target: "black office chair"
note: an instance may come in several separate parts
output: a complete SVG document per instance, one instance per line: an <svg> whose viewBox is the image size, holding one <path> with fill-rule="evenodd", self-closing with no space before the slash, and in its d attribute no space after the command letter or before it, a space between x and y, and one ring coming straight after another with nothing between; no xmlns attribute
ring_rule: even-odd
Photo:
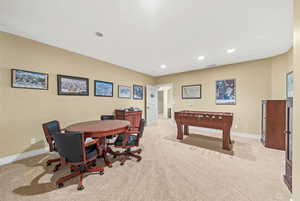
<svg viewBox="0 0 300 201"><path fill-rule="evenodd" d="M45 136L46 139L48 144L49 144L49 151L51 152L56 151L56 147L52 136L54 133L61 132L64 130L60 128L60 123L56 120L55 120L43 124L42 126ZM55 162L58 162L54 169L54 172L58 170L61 165L60 162L60 158L55 158L57 159L51 159L47 161L47 166L48 166Z"/></svg>
<svg viewBox="0 0 300 201"><path fill-rule="evenodd" d="M80 132L75 132L66 134L62 133L55 133L53 136L56 146L58 152L62 159L62 164L70 166L72 173L69 175L62 177L56 181L56 185L60 188L64 186L64 182L72 178L80 175L80 179L77 190L84 190L83 181L83 177L84 173L91 172L97 172L101 175L105 174L104 173L104 169L101 167L96 167L96 159L98 155L97 151L97 147L99 147L99 141L94 141L94 143L85 144L84 137Z"/></svg>
<svg viewBox="0 0 300 201"><path fill-rule="evenodd" d="M100 118L102 120L115 120L115 116L113 115L101 115ZM106 139L112 139L116 136L114 135L112 136L106 136Z"/></svg>
<svg viewBox="0 0 300 201"><path fill-rule="evenodd" d="M114 157L115 158L118 156L122 156L124 157L120 160L122 166L125 162L127 160L131 157L133 157L137 158L137 162L138 161L142 160L142 157L136 154L140 154L142 151L142 149L140 148L136 150L132 151L131 148L140 146L139 145L139 142L143 135L144 129L146 122L146 120L142 119L141 119L138 131L134 130L130 131L130 129L127 133L121 134L119 135L116 140L114 144L116 148L120 148L125 149L125 151L120 153L115 152Z"/></svg>
<svg viewBox="0 0 300 201"><path fill-rule="evenodd" d="M115 119L114 115L101 115L100 118L102 120L114 120Z"/></svg>

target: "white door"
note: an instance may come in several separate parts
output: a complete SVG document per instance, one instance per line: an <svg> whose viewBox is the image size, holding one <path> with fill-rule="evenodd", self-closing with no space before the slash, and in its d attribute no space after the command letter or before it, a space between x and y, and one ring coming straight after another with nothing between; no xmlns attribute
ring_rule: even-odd
<svg viewBox="0 0 300 201"><path fill-rule="evenodd" d="M146 88L146 115L147 125L148 125L152 124L156 122L158 118L158 88L157 86L147 85Z"/></svg>

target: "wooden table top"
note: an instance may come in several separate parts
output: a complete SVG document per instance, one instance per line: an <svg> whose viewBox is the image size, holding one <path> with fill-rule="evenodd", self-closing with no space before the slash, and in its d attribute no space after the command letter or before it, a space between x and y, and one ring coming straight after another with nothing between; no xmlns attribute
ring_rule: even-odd
<svg viewBox="0 0 300 201"><path fill-rule="evenodd" d="M91 121L76 123L69 126L65 128L67 132L73 132L77 131L93 137L98 137L111 135L118 134L118 133L126 131L130 125L130 121L120 120L94 120L96 121Z"/></svg>
<svg viewBox="0 0 300 201"><path fill-rule="evenodd" d="M233 113L225 112L214 112L202 111L198 111L183 110L183 111L176 112L174 113L186 114L188 115L189 114L201 115L200 114L206 115L210 115L225 116L233 116Z"/></svg>

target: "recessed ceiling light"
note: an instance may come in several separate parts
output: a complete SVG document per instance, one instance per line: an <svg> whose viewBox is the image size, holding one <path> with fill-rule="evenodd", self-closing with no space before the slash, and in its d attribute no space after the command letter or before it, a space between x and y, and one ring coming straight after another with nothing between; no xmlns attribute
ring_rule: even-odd
<svg viewBox="0 0 300 201"><path fill-rule="evenodd" d="M165 69L167 66L163 64L164 65L159 66L163 69Z"/></svg>
<svg viewBox="0 0 300 201"><path fill-rule="evenodd" d="M199 55L198 60L204 60L205 58L205 56L200 56Z"/></svg>
<svg viewBox="0 0 300 201"><path fill-rule="evenodd" d="M103 34L100 32L96 32L95 35L99 37L103 37Z"/></svg>
<svg viewBox="0 0 300 201"><path fill-rule="evenodd" d="M236 51L236 49L229 49L228 48L227 53L230 54Z"/></svg>

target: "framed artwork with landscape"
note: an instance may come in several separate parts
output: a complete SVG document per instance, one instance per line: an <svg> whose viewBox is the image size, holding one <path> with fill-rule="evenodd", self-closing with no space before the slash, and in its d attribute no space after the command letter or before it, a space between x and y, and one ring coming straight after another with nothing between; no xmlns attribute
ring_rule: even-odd
<svg viewBox="0 0 300 201"><path fill-rule="evenodd" d="M125 98L130 99L131 97L131 87L122 85L119 85L118 88L118 97L121 98Z"/></svg>
<svg viewBox="0 0 300 201"><path fill-rule="evenodd" d="M101 81L95 80L94 83L94 96L105 97L113 97L113 83L111 82Z"/></svg>
<svg viewBox="0 0 300 201"><path fill-rule="evenodd" d="M11 69L11 87L14 88L34 89L44 90L48 90L48 74L44 73L35 72L22 70L16 69Z"/></svg>
<svg viewBox="0 0 300 201"><path fill-rule="evenodd" d="M289 72L288 74L287 72L286 79L286 96L287 98L291 98L293 97L294 81L293 72Z"/></svg>
<svg viewBox="0 0 300 201"><path fill-rule="evenodd" d="M231 105L235 105L236 103L236 80L234 79L228 79L226 80L217 80L216 83L216 104Z"/></svg>
<svg viewBox="0 0 300 201"><path fill-rule="evenodd" d="M82 96L88 96L89 94L89 79L87 78L78 77L62 75L57 75L58 94L59 95L63 95Z"/></svg>
<svg viewBox="0 0 300 201"><path fill-rule="evenodd" d="M201 99L201 85L199 84L197 85L183 85L182 88L182 99Z"/></svg>
<svg viewBox="0 0 300 201"><path fill-rule="evenodd" d="M137 85L133 85L133 99L142 100L143 100L143 86Z"/></svg>

